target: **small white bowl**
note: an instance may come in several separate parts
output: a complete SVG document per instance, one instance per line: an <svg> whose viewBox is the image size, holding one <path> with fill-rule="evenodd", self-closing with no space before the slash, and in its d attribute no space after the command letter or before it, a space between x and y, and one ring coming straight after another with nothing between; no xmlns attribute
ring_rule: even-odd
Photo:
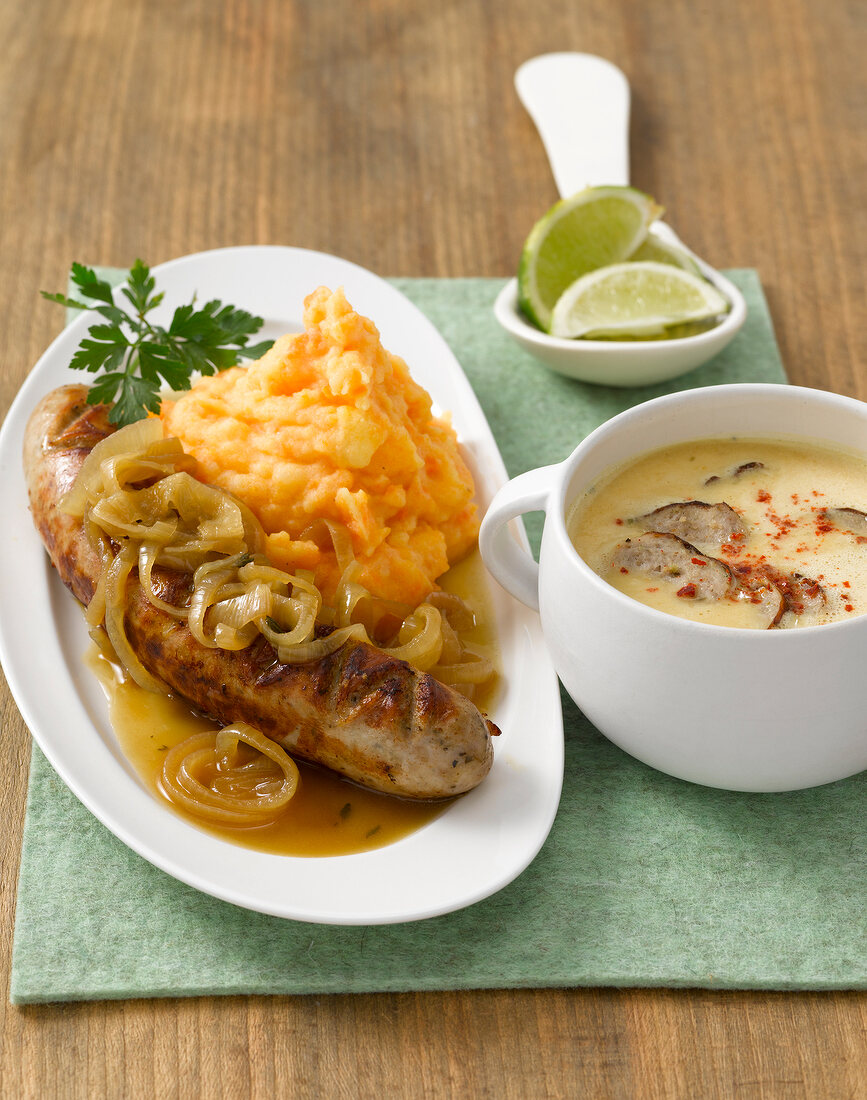
<svg viewBox="0 0 867 1100"><path fill-rule="evenodd" d="M567 535L566 518L574 501L609 469L655 448L710 436L791 437L864 451L867 440L867 404L826 392L785 385L739 384L694 389L648 401L614 417L588 436L563 463L527 472L507 484L495 495L480 529L480 547L484 561L496 579L517 598L540 611L543 631L556 671L573 699L599 730L627 752L665 773L712 787L765 792L798 789L831 782L867 769L867 614L830 624L783 630L749 630L688 621L645 606L606 583L580 558ZM538 565L507 528L510 520L530 511L545 511L545 523Z"/></svg>
<svg viewBox="0 0 867 1100"><path fill-rule="evenodd" d="M586 382L621 387L631 387L655 384L677 377L707 362L726 347L743 325L748 310L741 292L721 274L695 258L703 273L731 303L731 310L716 327L694 335L677 339L644 341L600 341L559 338L548 335L530 323L518 305L518 279L512 279L496 297L493 314L501 326L518 344L547 367L563 375Z"/></svg>
<svg viewBox="0 0 867 1100"><path fill-rule="evenodd" d="M629 184L629 125L630 91L626 76L608 60L568 50L535 57L521 64L514 78L518 95L536 125L545 148L560 195L565 198L588 186ZM555 338L537 329L525 318L518 305L517 280L510 281L498 297L493 311L499 323L516 342L551 370L582 381L621 387L652 385L681 375L716 356L738 332L746 316L746 304L741 293L731 282L687 248L665 222L656 221L652 233L689 254L703 275L731 302L731 310L717 327L694 336L664 341L596 341Z"/></svg>

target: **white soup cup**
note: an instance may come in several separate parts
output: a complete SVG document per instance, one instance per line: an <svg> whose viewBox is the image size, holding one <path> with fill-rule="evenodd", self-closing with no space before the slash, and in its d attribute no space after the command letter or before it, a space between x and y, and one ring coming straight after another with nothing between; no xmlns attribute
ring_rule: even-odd
<svg viewBox="0 0 867 1100"><path fill-rule="evenodd" d="M824 625L784 630L748 630L685 620L645 606L608 585L580 557L567 534L566 519L576 499L606 472L643 453L679 442L726 435L797 438L867 452L867 404L840 395L788 385L738 384L690 390L648 401L612 418L588 436L563 463L523 473L503 487L493 499L480 529L480 549L490 573L515 597L538 611L553 664L567 691L589 719L607 738L636 758L672 776L717 788L762 792L799 789L835 781L867 769L867 614ZM544 511L545 519L538 565L509 527L510 520L532 511Z"/></svg>

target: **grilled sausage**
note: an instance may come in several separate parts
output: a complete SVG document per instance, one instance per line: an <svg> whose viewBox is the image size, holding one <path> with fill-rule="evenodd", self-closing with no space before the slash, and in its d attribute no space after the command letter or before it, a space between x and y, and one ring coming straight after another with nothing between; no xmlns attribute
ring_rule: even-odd
<svg viewBox="0 0 867 1100"><path fill-rule="evenodd" d="M612 564L614 568L629 571L637 571L676 582L681 586L689 585L692 598L718 600L734 591L735 582L730 569L724 562L706 555L682 538L670 533L648 532L636 539L629 539L615 548Z"/></svg>
<svg viewBox="0 0 867 1100"><path fill-rule="evenodd" d="M241 720L254 725L293 754L336 771L366 787L414 799L435 799L456 795L475 787L489 771L493 761L491 736L500 732L467 698L369 644L350 641L327 658L300 664L282 664L264 637L240 652L206 648L196 641L185 625L152 604L133 576L127 590L126 632L142 664L174 692L223 725ZM25 435L24 464L33 521L62 580L81 603L88 604L95 591L101 564L80 522L58 508L93 445L112 431L104 407L86 405L87 389L82 386L66 386L49 394L33 412ZM154 571L156 590L168 602L181 603L192 578L169 570Z"/></svg>
<svg viewBox="0 0 867 1100"><path fill-rule="evenodd" d="M867 513L858 509L850 507L826 508L822 514L823 519L838 529L852 534L861 539L867 535Z"/></svg>
<svg viewBox="0 0 867 1100"><path fill-rule="evenodd" d="M736 479L746 473L752 473L764 469L764 464L757 461L751 461L742 464L735 468L725 475L712 475L705 480L704 485L710 485L719 481L724 477L732 479Z"/></svg>
<svg viewBox="0 0 867 1100"><path fill-rule="evenodd" d="M745 605L754 608L756 625L765 628L775 627L788 607L786 591L794 591L797 582L792 575L752 575L752 570L736 576L725 562L707 555L675 534L650 531L635 539L629 539L615 547L611 566L626 572L635 571L678 586L677 596L692 600L718 601L727 598L743 600ZM786 590L784 582L791 584Z"/></svg>
<svg viewBox="0 0 867 1100"><path fill-rule="evenodd" d="M746 587L751 590L758 586L767 585L778 591L782 600L782 612L774 622L778 622L783 612L804 620L816 619L824 609L827 603L827 591L819 582L796 572L786 572L766 562L752 566L742 566L738 569L739 578Z"/></svg>
<svg viewBox="0 0 867 1100"><path fill-rule="evenodd" d="M747 530L740 516L726 503L711 504L706 502L695 500L668 504L638 518L637 522L644 524L647 530L675 535L688 542L703 546L719 547L733 538L744 538Z"/></svg>

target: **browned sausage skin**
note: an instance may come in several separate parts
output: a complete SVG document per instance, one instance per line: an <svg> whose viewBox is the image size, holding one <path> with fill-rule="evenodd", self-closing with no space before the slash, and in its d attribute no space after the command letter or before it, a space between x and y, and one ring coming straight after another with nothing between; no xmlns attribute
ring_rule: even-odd
<svg viewBox="0 0 867 1100"><path fill-rule="evenodd" d="M295 755L332 769L369 788L415 799L445 798L472 789L485 777L493 763L491 736L500 732L465 697L367 643L349 642L327 658L302 664L281 664L264 637L243 651L212 650L197 643L185 625L153 605L134 578L128 586L126 631L142 664L171 689L222 724L246 720ZM25 433L24 465L33 521L64 584L85 605L92 598L100 572L100 559L88 541L81 522L58 508L93 445L112 431L104 407L86 405L87 389L82 386L68 386L51 392L34 410ZM169 602L179 602L191 578L164 569L157 578L159 594Z"/></svg>
<svg viewBox="0 0 867 1100"><path fill-rule="evenodd" d="M672 534L689 543L719 547L734 538L744 538L748 531L740 516L725 502L715 504L694 500L665 505L644 516L638 517L638 521L643 523L648 531Z"/></svg>

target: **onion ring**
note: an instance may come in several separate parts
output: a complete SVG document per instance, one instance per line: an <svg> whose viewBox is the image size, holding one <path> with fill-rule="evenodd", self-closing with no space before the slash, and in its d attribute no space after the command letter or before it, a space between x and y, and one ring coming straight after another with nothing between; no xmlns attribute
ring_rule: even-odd
<svg viewBox="0 0 867 1100"><path fill-rule="evenodd" d="M297 792L299 781L298 766L278 744L247 723L239 722L213 733L195 734L169 751L164 759L160 785L169 800L205 822L238 827L264 825L277 819ZM272 769L263 768L261 759L242 762L238 749L242 741L276 765L281 775L279 782ZM198 773L209 774L209 782L203 782Z"/></svg>
<svg viewBox="0 0 867 1100"><path fill-rule="evenodd" d="M164 684L146 670L129 643L125 629L127 584L134 568L146 598L159 609L186 624L197 642L208 648L243 650L261 634L274 648L281 663L298 663L327 657L350 639L375 643L387 653L445 681L470 687L494 676L493 666L467 648L461 635L475 625L475 615L458 596L437 590L416 608L374 597L360 581L361 563L355 559L350 531L331 520L317 520L308 533L330 538L342 572L333 608L324 606L321 594L307 571L290 574L272 565L264 556L265 533L249 508L229 493L200 482L190 475L196 461L186 454L177 439L163 437L161 421L153 417L126 427L101 440L87 456L77 479L61 505L72 515L81 515L89 538L100 556L103 569L86 614L92 629L102 624L121 662L136 682L152 691L166 691ZM162 568L192 574L192 588L182 604L171 604L157 594L153 570Z"/></svg>

